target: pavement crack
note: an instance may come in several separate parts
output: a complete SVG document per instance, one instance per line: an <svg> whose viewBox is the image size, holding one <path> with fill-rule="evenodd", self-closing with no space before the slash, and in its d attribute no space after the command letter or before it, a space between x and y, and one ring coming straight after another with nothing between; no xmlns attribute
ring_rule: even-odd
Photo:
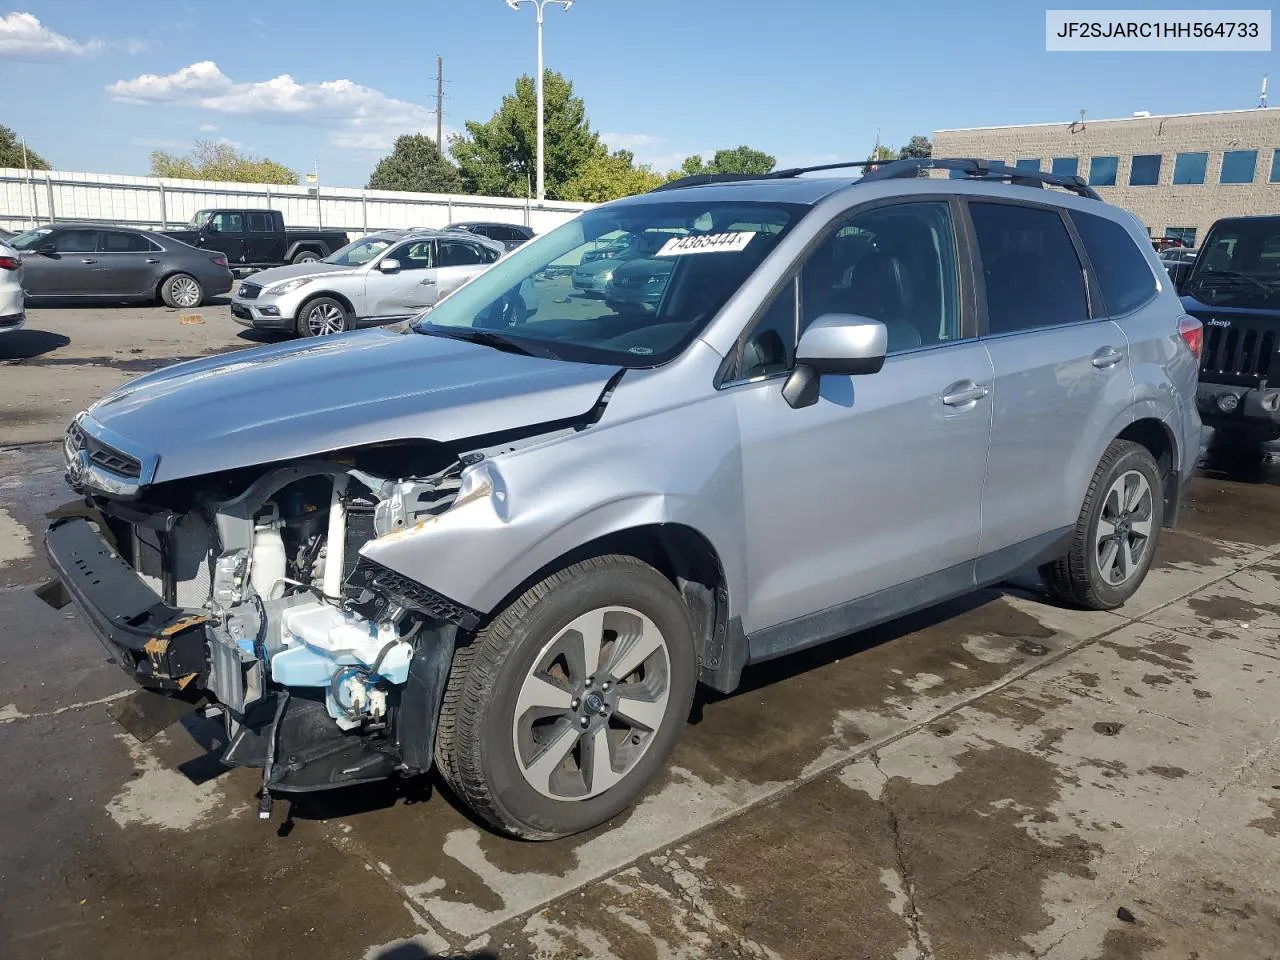
<svg viewBox="0 0 1280 960"><path fill-rule="evenodd" d="M893 842L896 867L906 899L904 915L918 958L926 960L932 956L929 940L922 928L922 920L916 897L916 887L904 848L900 821L888 790L889 778L881 768L879 754L874 751L868 756L876 770L885 778L886 788L881 791L880 803L887 816L889 832Z"/></svg>
<svg viewBox="0 0 1280 960"><path fill-rule="evenodd" d="M54 710L28 714L19 711L16 706L12 704L0 707L0 724L6 724L22 722L31 720L48 718L101 705L107 704L132 694L133 690L122 691L94 700L74 703Z"/></svg>

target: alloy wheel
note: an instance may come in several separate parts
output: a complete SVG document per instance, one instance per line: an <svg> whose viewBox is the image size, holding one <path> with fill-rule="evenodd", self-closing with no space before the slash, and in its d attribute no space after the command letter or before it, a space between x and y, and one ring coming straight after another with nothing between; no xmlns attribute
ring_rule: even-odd
<svg viewBox="0 0 1280 960"><path fill-rule="evenodd" d="M542 647L525 677L515 705L512 734L515 755L521 774L536 792L556 800L583 800L595 797L622 781L646 753L665 717L670 697L670 655L665 637L650 618L632 608L612 606L592 609L563 627Z"/></svg>
<svg viewBox="0 0 1280 960"><path fill-rule="evenodd" d="M1144 474L1131 469L1121 475L1110 487L1104 499L1095 534L1095 558L1104 580L1112 586L1120 586L1133 577L1141 566L1150 541L1152 531L1153 503L1152 489Z"/></svg>
<svg viewBox="0 0 1280 960"><path fill-rule="evenodd" d="M170 290L174 301L181 307L188 308L198 306L201 298L201 290L199 285L194 279L187 277L177 277L170 283Z"/></svg>
<svg viewBox="0 0 1280 960"><path fill-rule="evenodd" d="M334 334L344 331L346 323L345 316L340 308L334 303L319 303L310 308L307 314L307 326L313 336L321 336Z"/></svg>

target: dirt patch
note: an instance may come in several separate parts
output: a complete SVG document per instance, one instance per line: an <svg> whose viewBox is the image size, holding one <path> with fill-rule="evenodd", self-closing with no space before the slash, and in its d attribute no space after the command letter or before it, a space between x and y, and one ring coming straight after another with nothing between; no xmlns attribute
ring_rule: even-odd
<svg viewBox="0 0 1280 960"><path fill-rule="evenodd" d="M1111 737L1116 736L1123 730L1124 724L1122 723L1110 721L1101 721L1093 724L1092 728L1094 732L1102 735Z"/></svg>
<svg viewBox="0 0 1280 960"><path fill-rule="evenodd" d="M1167 676L1162 674L1145 674L1142 679L1142 682L1150 686L1158 686L1171 685L1174 681Z"/></svg>
<svg viewBox="0 0 1280 960"><path fill-rule="evenodd" d="M1161 766L1157 765L1148 767L1142 772L1156 775L1166 779L1179 779L1187 775L1188 771L1180 767L1172 766Z"/></svg>

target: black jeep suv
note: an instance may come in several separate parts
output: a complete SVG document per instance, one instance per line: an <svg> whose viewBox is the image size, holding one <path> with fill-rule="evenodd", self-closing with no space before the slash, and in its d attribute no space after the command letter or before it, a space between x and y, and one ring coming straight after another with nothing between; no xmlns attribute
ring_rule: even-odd
<svg viewBox="0 0 1280 960"><path fill-rule="evenodd" d="M1185 310L1203 323L1204 343L1201 358L1198 404L1202 421L1222 434L1243 440L1264 441L1280 438L1280 362L1274 359L1280 346L1280 215L1225 218L1213 223L1199 256L1179 290Z"/></svg>

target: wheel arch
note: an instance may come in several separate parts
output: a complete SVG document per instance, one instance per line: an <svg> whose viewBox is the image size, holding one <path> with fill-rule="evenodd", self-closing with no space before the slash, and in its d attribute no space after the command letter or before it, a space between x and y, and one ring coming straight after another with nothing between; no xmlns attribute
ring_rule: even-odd
<svg viewBox="0 0 1280 960"><path fill-rule="evenodd" d="M332 299L342 304L353 321L357 318L353 305L350 299L344 295L333 291L317 291L307 295L305 299L301 301L294 315L295 320L300 318L306 308L317 299L325 298Z"/></svg>
<svg viewBox="0 0 1280 960"><path fill-rule="evenodd" d="M315 253L322 258L328 255L331 251L327 249L327 245L319 241L303 240L299 240L293 242L287 249L283 259L290 260L300 252L310 252Z"/></svg>
<svg viewBox="0 0 1280 960"><path fill-rule="evenodd" d="M664 575L678 591L688 610L693 630L699 681L727 694L736 688L747 653L745 640L739 631L732 630L729 620L729 587L723 563L717 551L705 534L691 526L677 522L662 522L623 527L603 534L555 557L528 576L494 607L494 611L502 610L531 587L557 571L575 563L594 557L619 554L634 557L652 566Z"/></svg>
<svg viewBox="0 0 1280 960"><path fill-rule="evenodd" d="M1133 442L1147 449L1155 460L1162 480L1164 508L1162 525L1167 528L1174 526L1180 504L1182 479L1179 469L1180 459L1177 439L1165 420L1149 415L1144 415L1135 419L1116 435L1115 439Z"/></svg>
<svg viewBox="0 0 1280 960"><path fill-rule="evenodd" d="M203 293L205 285L193 272L175 267L171 267L162 274L156 283L154 289L154 298L157 300L162 300L162 292L165 285L173 277L181 275L190 277L199 284Z"/></svg>

